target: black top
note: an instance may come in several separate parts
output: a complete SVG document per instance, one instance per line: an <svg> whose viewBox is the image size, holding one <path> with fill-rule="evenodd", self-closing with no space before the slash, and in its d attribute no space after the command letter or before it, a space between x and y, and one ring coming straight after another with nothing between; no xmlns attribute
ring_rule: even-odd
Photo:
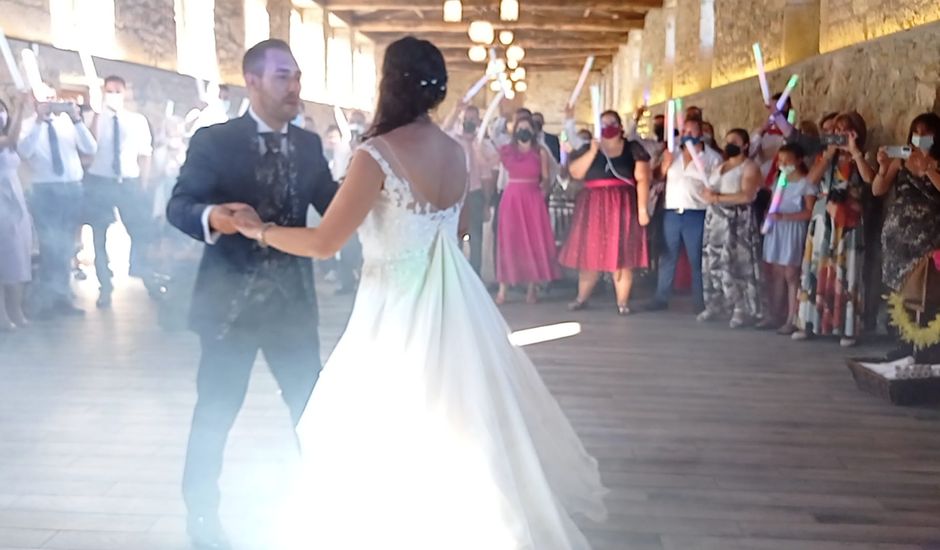
<svg viewBox="0 0 940 550"><path fill-rule="evenodd" d="M602 151L598 152L585 177L585 181L620 178L633 179L636 162L649 162L651 158L647 151L638 143L634 141L625 141L621 156L610 158L610 163L616 171L616 175L611 171L606 158Z"/></svg>

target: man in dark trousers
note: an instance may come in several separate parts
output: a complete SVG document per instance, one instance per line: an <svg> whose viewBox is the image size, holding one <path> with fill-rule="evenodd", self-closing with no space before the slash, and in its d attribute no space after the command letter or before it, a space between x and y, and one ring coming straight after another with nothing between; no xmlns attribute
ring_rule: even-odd
<svg viewBox="0 0 940 550"><path fill-rule="evenodd" d="M300 108L300 70L286 42L269 39L251 48L244 56L243 71L250 102L250 111L240 118L199 130L193 137L167 210L167 220L190 237L207 242L193 295L190 324L202 341L197 383L198 400L194 411L183 480L183 492L188 510L188 532L197 548L229 549L218 515L220 496L218 484L227 437L245 398L253 363L260 349L279 385L295 426L299 420L320 373L317 305L311 261L266 248L239 235L233 223L234 210L248 204L264 218L285 226L305 226L308 204L323 214L337 191L318 136L289 124Z"/></svg>

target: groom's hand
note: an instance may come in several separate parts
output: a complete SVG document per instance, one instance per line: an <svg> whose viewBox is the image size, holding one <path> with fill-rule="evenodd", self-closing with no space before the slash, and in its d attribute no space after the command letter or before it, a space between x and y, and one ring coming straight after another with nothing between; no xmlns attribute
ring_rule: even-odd
<svg viewBox="0 0 940 550"><path fill-rule="evenodd" d="M225 203L223 204L215 205L210 212L209 217L209 224L212 230L225 235L233 235L238 233L234 217L236 211L244 209L251 209L252 207L243 203Z"/></svg>

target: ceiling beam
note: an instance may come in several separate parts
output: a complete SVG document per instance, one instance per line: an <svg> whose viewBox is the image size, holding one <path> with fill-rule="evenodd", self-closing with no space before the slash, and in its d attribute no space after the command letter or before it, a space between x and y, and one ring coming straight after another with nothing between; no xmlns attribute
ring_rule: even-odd
<svg viewBox="0 0 940 550"><path fill-rule="evenodd" d="M536 33L529 31L515 32L514 42L527 48L532 47L548 47L565 50L570 49L612 49L626 44L628 39L628 33L608 34L586 33ZM420 38L428 40L441 49L452 48L470 48L473 44L466 34L459 36L453 34L431 33L424 33ZM402 37L401 31L393 33L369 33L369 37L378 43L391 42Z"/></svg>
<svg viewBox="0 0 940 550"><path fill-rule="evenodd" d="M558 57L579 57L583 59L593 54L595 57L606 56L612 56L616 54L618 50L610 47L602 48L582 48L578 47L562 48L557 48L546 45L538 46L531 46L525 45L526 59L533 58ZM466 56L469 48L463 47L458 47L454 48L440 48L445 57L451 56L455 57Z"/></svg>
<svg viewBox="0 0 940 550"><path fill-rule="evenodd" d="M525 11L566 9L583 9L644 12L654 8L660 8L663 4L662 0L592 0L587 1L569 0L539 0L535 2L527 3L521 8ZM350 10L362 11L385 10L442 10L443 0L328 0L323 3L326 9L331 11ZM483 8L490 9L494 7L492 0L463 0L464 9L473 8Z"/></svg>
<svg viewBox="0 0 940 550"><path fill-rule="evenodd" d="M580 32L610 32L625 33L632 29L641 29L643 25L643 19L624 19L613 21L594 21L570 18L528 18L524 20L513 22L500 22L495 25L502 30L539 30L547 32L569 31ZM444 33L467 34L467 23L448 23L441 21L398 20L382 21L363 21L353 20L353 24L359 32L367 33L378 33L399 32L403 34Z"/></svg>
<svg viewBox="0 0 940 550"><path fill-rule="evenodd" d="M519 63L524 67L551 65L570 65L579 67L583 67L585 58L577 56L570 56L558 55L560 56L528 57ZM452 55L444 57L449 66L460 66L467 65L482 71L486 66L482 63L471 62L467 56ZM595 57L595 67L598 68L608 65L612 62L612 56L607 55Z"/></svg>

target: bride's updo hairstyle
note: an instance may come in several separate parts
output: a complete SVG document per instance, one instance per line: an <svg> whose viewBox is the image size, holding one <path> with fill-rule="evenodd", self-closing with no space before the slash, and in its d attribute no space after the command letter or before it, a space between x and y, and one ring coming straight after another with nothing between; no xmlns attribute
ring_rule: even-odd
<svg viewBox="0 0 940 550"><path fill-rule="evenodd" d="M373 124L364 137L370 138L380 136L415 121L439 105L446 98L448 77L444 57L438 48L428 41L408 36L389 45L385 54L379 91L379 96Z"/></svg>

